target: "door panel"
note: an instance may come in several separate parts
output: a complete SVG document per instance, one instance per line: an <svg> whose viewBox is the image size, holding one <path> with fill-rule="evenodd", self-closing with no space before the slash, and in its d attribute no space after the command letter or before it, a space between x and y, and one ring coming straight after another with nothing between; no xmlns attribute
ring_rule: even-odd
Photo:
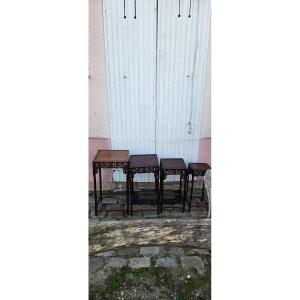
<svg viewBox="0 0 300 300"><path fill-rule="evenodd" d="M155 93L156 47L156 0L137 0L137 18L134 20L134 0L126 0L126 20L124 16L123 0L104 0L104 14L107 68L108 80L108 94L110 113L112 149L129 149L131 154L155 153L155 128L156 110ZM120 170L114 173L114 181L125 181L125 176ZM138 175L135 177L137 181L153 181L151 175Z"/></svg>
<svg viewBox="0 0 300 300"><path fill-rule="evenodd" d="M180 19L178 16L179 2L174 0L158 0L158 10L156 10L156 0L136 0L137 18L134 20L134 0L126 0L126 20L124 16L123 0L103 0L103 8L105 31L106 58L108 85L108 92L112 146L113 149L129 149L131 154L146 154L157 153L159 158L176 157L181 157L185 159L186 163L198 160L199 155L198 151L199 147L201 119L208 40L210 12L210 0L191 0L191 15L189 19L190 0L181 0ZM114 181L125 181L125 176L120 170L114 173ZM135 178L139 181L153 181L153 175L139 175Z"/></svg>
<svg viewBox="0 0 300 300"><path fill-rule="evenodd" d="M181 157L187 162L197 161L199 156L198 151L199 147L202 105L203 101L204 82L206 70L206 62L208 43L210 8L210 0L191 0L191 16L189 19L189 1L181 1L180 17L178 17L178 1L170 0L160 0L158 8L158 36L157 59L157 115L156 138L156 151L160 158ZM174 177L169 176L168 180L174 180Z"/></svg>

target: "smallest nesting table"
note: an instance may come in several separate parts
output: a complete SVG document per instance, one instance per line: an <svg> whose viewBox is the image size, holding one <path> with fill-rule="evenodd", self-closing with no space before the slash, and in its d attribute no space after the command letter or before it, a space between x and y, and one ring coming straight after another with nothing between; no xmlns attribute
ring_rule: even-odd
<svg viewBox="0 0 300 300"><path fill-rule="evenodd" d="M97 217L98 211L98 203L103 200L102 195L102 189L101 168L122 168L124 174L127 174L126 179L126 188L127 210L127 214L129 214L129 187L128 172L129 154L129 150L99 150L96 155L93 161L93 168L94 186L95 208L95 214ZM100 194L99 198L97 198L97 192L96 175L99 171Z"/></svg>
<svg viewBox="0 0 300 300"><path fill-rule="evenodd" d="M192 200L193 191L194 177L202 176L203 177L208 169L212 169L211 168L207 163L189 163L188 166L188 174L191 174L192 176L192 184L191 188L190 201ZM204 200L204 181L203 179L202 189L201 202Z"/></svg>
<svg viewBox="0 0 300 300"><path fill-rule="evenodd" d="M163 205L163 181L166 179L167 175L180 175L180 199L183 203L183 213L185 210L185 203L187 199L187 179L188 173L186 165L183 159L181 158L170 158L168 159L161 159L160 162L160 191L161 205L160 210L162 213ZM182 200L182 179L184 182L184 191L183 202ZM189 211L190 209L190 201L189 203Z"/></svg>

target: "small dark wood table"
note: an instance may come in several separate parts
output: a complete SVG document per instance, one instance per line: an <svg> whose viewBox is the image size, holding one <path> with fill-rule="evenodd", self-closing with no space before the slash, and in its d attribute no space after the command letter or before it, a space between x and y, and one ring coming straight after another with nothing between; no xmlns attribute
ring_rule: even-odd
<svg viewBox="0 0 300 300"><path fill-rule="evenodd" d="M203 177L208 169L212 169L211 168L207 163L189 163L188 166L188 174L191 174L192 176L192 184L191 188L190 201L192 200L193 191L194 177L198 177L199 176ZM201 202L205 201L204 200L204 179L203 181L202 187Z"/></svg>
<svg viewBox="0 0 300 300"><path fill-rule="evenodd" d="M160 162L160 198L161 206L160 208L162 213L163 205L163 185L164 187L163 181L166 179L167 175L180 175L180 199L183 204L183 208L182 209L184 213L185 209L185 203L187 199L187 181L188 171L185 163L183 159L181 158L171 158L167 159L161 159ZM184 189L183 202L182 200L182 179L184 182ZM189 211L190 209L190 202L189 204Z"/></svg>
<svg viewBox="0 0 300 300"><path fill-rule="evenodd" d="M129 214L129 181L128 174L129 154L129 150L99 150L96 155L93 161L93 168L94 186L95 208L95 215L98 216L98 204L103 200L102 195L102 183L101 168L122 168L125 175L126 173L126 188L127 210L127 214ZM97 198L97 190L96 175L99 171L100 194L99 198Z"/></svg>
<svg viewBox="0 0 300 300"><path fill-rule="evenodd" d="M159 196L159 165L158 158L156 154L150 154L146 155L131 155L130 158L129 165L129 169L128 174L129 172L130 189L131 193L130 202L130 208L131 216L133 213L133 195L134 191L133 182L134 176L135 174L148 173L154 173L155 181L155 192L157 208L157 213L159 214L160 201Z"/></svg>

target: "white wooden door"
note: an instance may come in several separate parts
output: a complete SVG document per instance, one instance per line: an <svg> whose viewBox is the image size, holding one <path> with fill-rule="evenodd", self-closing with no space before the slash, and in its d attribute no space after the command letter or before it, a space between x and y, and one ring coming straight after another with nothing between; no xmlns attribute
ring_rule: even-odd
<svg viewBox="0 0 300 300"><path fill-rule="evenodd" d="M124 11L123 0L104 0L104 15L108 84L108 98L110 110L111 131L112 149L129 149L131 154L155 153L155 130L156 108L155 94L156 88L155 84L156 68L156 0L136 0L137 18L134 20L134 0L126 0L126 18L124 18ZM145 175L137 175L134 180L143 181L151 181L153 176ZM119 181L124 181L125 177L121 170L114 173L114 180Z"/></svg>
<svg viewBox="0 0 300 300"><path fill-rule="evenodd" d="M180 17L178 17L179 11L179 2L172 0L159 0L158 11L158 16L157 79L157 115L156 138L156 152L162 158L182 157L186 162L198 162L202 108L205 82L207 50L208 48L210 13L210 0L199 0L185 1L181 0L180 11ZM170 175L169 180L175 180Z"/></svg>
<svg viewBox="0 0 300 300"><path fill-rule="evenodd" d="M105 33L106 58L108 81L108 99L110 111L112 149L129 149L131 154L146 154L157 153L159 157L182 157L187 161L197 161L198 157L201 118L208 39L210 8L210 0L180 0L180 17L178 17L179 1L171 0L136 0L136 19L134 18L135 12L135 0L125 0L125 10L126 18L124 18L124 0L103 0L103 8ZM135 178L139 181L153 181L153 175L140 175ZM114 173L114 181L124 181L126 176L119 171ZM191 11L191 18L187 17Z"/></svg>

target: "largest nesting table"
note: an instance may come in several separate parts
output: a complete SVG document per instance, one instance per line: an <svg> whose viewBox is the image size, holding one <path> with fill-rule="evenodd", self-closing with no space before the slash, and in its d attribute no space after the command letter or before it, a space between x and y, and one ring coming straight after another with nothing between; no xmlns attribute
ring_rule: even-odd
<svg viewBox="0 0 300 300"><path fill-rule="evenodd" d="M98 204L103 201L102 194L102 179L101 172L102 168L119 168L123 169L123 173L126 174L126 190L127 210L127 214L129 214L129 183L128 172L129 154L129 150L99 150L96 155L93 161L93 170L94 186L95 208L95 214L97 217L98 211ZM97 198L97 188L96 175L99 171L100 194Z"/></svg>

